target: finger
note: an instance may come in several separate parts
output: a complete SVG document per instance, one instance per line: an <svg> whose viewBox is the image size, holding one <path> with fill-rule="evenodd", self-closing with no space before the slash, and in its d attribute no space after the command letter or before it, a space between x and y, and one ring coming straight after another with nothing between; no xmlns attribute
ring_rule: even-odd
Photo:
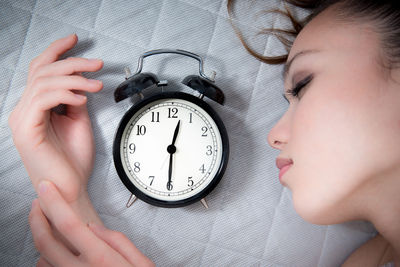
<svg viewBox="0 0 400 267"><path fill-rule="evenodd" d="M59 76L68 75L76 73L87 72L94 72L100 70L103 66L103 61L99 59L95 59L77 58L72 57L66 59L57 61L50 64L45 65L40 68L33 74L32 79L33 80L39 77L52 76Z"/></svg>
<svg viewBox="0 0 400 267"><path fill-rule="evenodd" d="M85 91L90 92L96 92L102 89L103 85L101 81L95 80L87 79L79 75L74 75L72 76L59 76L43 77L36 80L36 92L31 92L33 96L29 104L25 104L25 108L29 109L29 113L25 111L25 114L30 114L32 125L36 125L41 124L47 115L46 111L60 104L67 104L67 116L73 119L88 119L87 108L84 104L86 101ZM43 98L43 94L58 91L63 89L65 92L52 93L46 97ZM74 94L67 92L73 88ZM57 96L59 97L48 98L50 95ZM31 111L33 107L37 107L33 113ZM76 96L76 100L71 96ZM44 92L41 94L37 92L39 92ZM81 94L84 97L80 97Z"/></svg>
<svg viewBox="0 0 400 267"><path fill-rule="evenodd" d="M49 110L61 104L71 105L76 106L83 105L87 102L87 97L79 94L75 94L72 92L67 90L65 91L58 91L54 91L44 92L35 96L32 100L30 107L30 112L26 114L27 121L29 122L29 126L34 127L41 124L45 120Z"/></svg>
<svg viewBox="0 0 400 267"><path fill-rule="evenodd" d="M47 115L47 111L61 104L65 104L73 106L79 106L79 108L67 108L68 115L72 118L81 118L81 116L87 117L86 103L87 97L82 93L73 93L67 89L79 89L91 92L101 90L103 82L95 80L90 80L78 75L74 76L56 76L41 78L41 82L38 85L36 95L32 97L30 104L25 103L27 109L28 107L30 111L25 113L29 118L31 125L35 126L41 124ZM53 89L57 87L57 91Z"/></svg>
<svg viewBox="0 0 400 267"><path fill-rule="evenodd" d="M87 105L85 104L81 105L67 105L66 108L66 115L72 119L77 120L85 120L89 122L90 120L88 112ZM73 91L74 94L78 94L84 96L86 96L85 92L79 91Z"/></svg>
<svg viewBox="0 0 400 267"><path fill-rule="evenodd" d="M80 75L71 75L69 76L58 76L42 77L35 79L31 85L32 91L34 91L33 95L39 92L53 90L70 90L72 89L85 91L90 92L96 92L101 90L103 86L102 81L98 80L88 79Z"/></svg>
<svg viewBox="0 0 400 267"><path fill-rule="evenodd" d="M30 65L28 77L28 82L32 76L38 68L42 66L56 61L59 57L61 55L69 50L75 46L78 40L77 34L72 34L68 36L57 40L50 44L50 46L45 49L43 53L38 56L34 59L32 61Z"/></svg>
<svg viewBox="0 0 400 267"><path fill-rule="evenodd" d="M76 258L65 246L55 239L53 235L49 224L45 216L41 210L36 198L32 203L32 208L29 217L29 222L34 242L37 249L46 260L52 265L58 266L66 262L69 262L73 263L78 262Z"/></svg>
<svg viewBox="0 0 400 267"><path fill-rule="evenodd" d="M42 257L40 257L37 263L36 267L52 267L52 265Z"/></svg>
<svg viewBox="0 0 400 267"><path fill-rule="evenodd" d="M88 228L84 222L78 217L67 202L63 198L54 184L45 180L39 183L39 200L41 208L46 216L60 233L82 254L86 257L91 258L99 253L97 251L105 251L107 245L99 240Z"/></svg>
<svg viewBox="0 0 400 267"><path fill-rule="evenodd" d="M110 230L102 226L90 223L89 227L96 235L98 237L104 241L112 248L118 252L127 260L133 265L142 266L152 266L152 262L143 254L136 247L125 235L120 232Z"/></svg>
<svg viewBox="0 0 400 267"><path fill-rule="evenodd" d="M88 121L90 125L90 120L88 112L87 105L85 104L83 105L74 106L70 105L66 106L66 115L72 119L82 121ZM72 92L75 94L79 94L85 96L86 96L86 93L85 92L76 90L72 90ZM77 75L82 76L82 74L80 73L74 73ZM92 129L90 128L89 128L90 130Z"/></svg>

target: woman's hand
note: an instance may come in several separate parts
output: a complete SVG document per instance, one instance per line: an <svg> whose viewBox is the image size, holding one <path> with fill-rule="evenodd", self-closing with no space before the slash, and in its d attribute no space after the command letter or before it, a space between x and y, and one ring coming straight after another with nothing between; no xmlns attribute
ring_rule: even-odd
<svg viewBox="0 0 400 267"><path fill-rule="evenodd" d="M32 204L29 221L36 248L41 254L41 258L39 259L38 266L143 266L153 266L155 265L135 247L126 236L119 232L109 230L97 225L87 225L80 220L69 205L62 197L54 184L47 181L42 181L39 186L39 200L35 199ZM64 245L54 238L49 222L75 247L76 251L72 252Z"/></svg>
<svg viewBox="0 0 400 267"><path fill-rule="evenodd" d="M25 167L36 190L41 179L45 178L50 179L59 187L63 196L69 203L77 201L83 195L87 195L86 186L93 167L94 157L94 145L92 129L87 110L85 92L99 92L103 86L101 81L84 78L80 73L99 71L104 63L100 60L90 60L82 58L69 58L62 60L58 60L59 56L74 47L77 42L77 36L74 34L54 42L40 55L33 60L30 65L27 83L24 93L9 118L9 124L12 131L14 143L20 154ZM64 116L51 110L61 104L66 104L66 112Z"/></svg>

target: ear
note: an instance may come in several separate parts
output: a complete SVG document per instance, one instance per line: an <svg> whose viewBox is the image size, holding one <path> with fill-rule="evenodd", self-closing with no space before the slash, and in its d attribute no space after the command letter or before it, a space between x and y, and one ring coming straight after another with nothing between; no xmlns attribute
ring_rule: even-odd
<svg viewBox="0 0 400 267"><path fill-rule="evenodd" d="M156 75L152 73L139 73L129 78L118 86L114 93L114 97L116 102L118 102L135 94L139 93L145 89L153 85L158 83L159 81Z"/></svg>
<svg viewBox="0 0 400 267"><path fill-rule="evenodd" d="M222 105L223 105L224 101L224 95L221 89L220 89L213 83L199 76L194 75L190 75L185 78L182 82L184 84L199 92L204 95Z"/></svg>

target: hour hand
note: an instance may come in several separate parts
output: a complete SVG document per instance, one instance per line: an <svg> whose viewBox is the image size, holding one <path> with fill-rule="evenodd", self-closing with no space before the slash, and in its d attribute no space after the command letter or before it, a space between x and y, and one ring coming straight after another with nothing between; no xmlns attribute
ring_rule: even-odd
<svg viewBox="0 0 400 267"><path fill-rule="evenodd" d="M179 120L175 129L173 137L172 145L174 145L179 131L180 125L180 120Z"/></svg>

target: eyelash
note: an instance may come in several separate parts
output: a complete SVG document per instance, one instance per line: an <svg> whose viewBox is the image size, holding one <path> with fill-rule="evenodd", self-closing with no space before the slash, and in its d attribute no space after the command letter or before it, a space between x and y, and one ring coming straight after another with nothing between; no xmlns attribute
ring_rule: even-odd
<svg viewBox="0 0 400 267"><path fill-rule="evenodd" d="M298 95L302 88L303 88L312 80L313 76L311 75L308 76L299 82L291 89L289 89L287 93L292 96L298 98Z"/></svg>

